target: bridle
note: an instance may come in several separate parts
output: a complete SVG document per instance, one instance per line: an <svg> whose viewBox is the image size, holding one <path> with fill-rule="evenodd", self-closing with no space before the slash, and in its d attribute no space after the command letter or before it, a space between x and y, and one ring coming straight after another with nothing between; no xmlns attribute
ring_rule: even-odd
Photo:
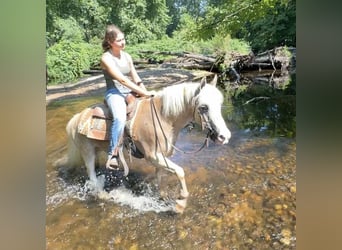
<svg viewBox="0 0 342 250"><path fill-rule="evenodd" d="M211 120L208 114L208 107L205 105L199 106L198 108L198 102L196 99L194 107L195 106L193 114L194 119L195 121L195 117L196 107L197 107L198 114L200 118L201 122L202 130L208 129L207 139L209 136L213 141L217 134L212 126Z"/></svg>
<svg viewBox="0 0 342 250"><path fill-rule="evenodd" d="M164 137L166 144L170 144L176 151L186 154L192 154L196 153L200 151L206 146L208 146L209 142L209 138L216 134L213 132L209 117L208 117L207 113L208 109L201 109L201 107L197 108L198 113L200 117L202 126L202 129L208 129L208 132L204 141L202 145L197 149L193 151L185 151L180 149L173 144L169 142L167 136L166 136L160 121L154 102L153 97L151 97L150 103L151 107L152 119L156 137L156 145L157 143L161 149L160 141L157 135L156 126L154 116L156 116L156 119ZM196 104L194 109L193 116L194 121L195 119L195 114L197 105ZM162 151L163 157L165 157L163 152Z"/></svg>

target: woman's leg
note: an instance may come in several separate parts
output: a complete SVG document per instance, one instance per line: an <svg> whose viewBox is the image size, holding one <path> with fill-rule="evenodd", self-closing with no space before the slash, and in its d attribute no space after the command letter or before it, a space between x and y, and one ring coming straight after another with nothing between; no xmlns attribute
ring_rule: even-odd
<svg viewBox="0 0 342 250"><path fill-rule="evenodd" d="M109 108L113 116L113 120L111 129L110 142L109 148L108 151L108 159L112 158L113 154L115 157L117 154L117 147L120 139L124 130L125 125L126 121L126 109L125 96L121 94L110 94L106 96L106 101Z"/></svg>

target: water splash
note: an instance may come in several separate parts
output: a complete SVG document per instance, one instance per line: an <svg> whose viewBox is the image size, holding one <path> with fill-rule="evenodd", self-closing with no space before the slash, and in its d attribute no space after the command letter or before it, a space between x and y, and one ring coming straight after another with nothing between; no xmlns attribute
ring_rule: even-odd
<svg viewBox="0 0 342 250"><path fill-rule="evenodd" d="M69 185L62 181L64 180L59 180L59 190L53 194L46 197L46 204L48 208L55 208L67 202L72 199L83 201L85 201L91 197L95 197L108 202L112 202L121 206L127 206L135 210L135 212L143 213L152 211L157 213L170 211L174 211L175 202L171 200L161 200L159 196L149 185L145 185L143 190L136 195L132 190L122 185L113 189L108 192L104 188L106 179L104 175L100 175L96 184L88 180L83 184Z"/></svg>
<svg viewBox="0 0 342 250"><path fill-rule="evenodd" d="M121 205L128 206L132 208L141 212L147 212L152 211L157 213L170 211L174 211L174 206L172 201L162 201L156 196L151 193L145 193L140 196L135 195L132 191L124 187L120 187L109 192L107 197L115 203Z"/></svg>

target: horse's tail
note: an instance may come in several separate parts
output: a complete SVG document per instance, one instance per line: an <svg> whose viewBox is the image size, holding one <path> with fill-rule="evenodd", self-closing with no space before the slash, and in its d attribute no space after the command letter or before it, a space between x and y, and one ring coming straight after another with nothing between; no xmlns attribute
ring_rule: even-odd
<svg viewBox="0 0 342 250"><path fill-rule="evenodd" d="M67 165L71 167L73 167L80 166L82 163L82 159L81 154L75 142L77 134L77 121L79 120L80 114L81 113L77 113L71 118L67 124L66 129L66 130L68 137L68 144L67 161Z"/></svg>

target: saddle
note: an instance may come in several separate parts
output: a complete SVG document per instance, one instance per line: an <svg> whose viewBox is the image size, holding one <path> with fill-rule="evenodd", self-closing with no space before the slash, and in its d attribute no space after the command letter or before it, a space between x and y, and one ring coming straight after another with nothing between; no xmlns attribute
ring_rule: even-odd
<svg viewBox="0 0 342 250"><path fill-rule="evenodd" d="M105 141L110 139L110 134L111 126L113 118L105 101L102 103L95 104L87 108L83 114L81 114L78 127L78 132L92 139L101 140L105 140ZM125 100L127 105L126 107L127 121L131 120L135 113L137 105L137 101L138 101L137 97L132 94L128 94Z"/></svg>

